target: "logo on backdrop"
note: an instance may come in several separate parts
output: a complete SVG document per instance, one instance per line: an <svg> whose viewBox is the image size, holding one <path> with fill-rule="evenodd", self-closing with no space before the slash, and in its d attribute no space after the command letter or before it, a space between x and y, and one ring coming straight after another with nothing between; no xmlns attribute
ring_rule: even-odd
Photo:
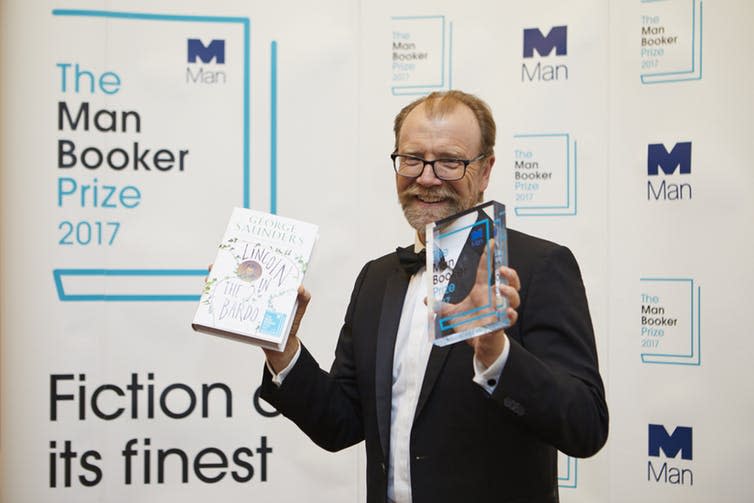
<svg viewBox="0 0 754 503"><path fill-rule="evenodd" d="M201 39L189 38L187 41L187 64L185 78L186 84L205 84L209 85L220 84L224 84L228 81L225 71L216 68L217 65L225 65L226 50L225 40L219 39L213 39L205 45Z"/></svg>
<svg viewBox="0 0 754 503"><path fill-rule="evenodd" d="M218 64L225 64L225 40L213 39L205 46L203 42L199 39L188 39L188 63L196 63L198 58L204 63L210 63L214 60Z"/></svg>
<svg viewBox="0 0 754 503"><path fill-rule="evenodd" d="M679 2L678 0L660 2L653 0L641 0L640 26L638 30L640 55L640 77L643 84L672 83L702 79L702 0L695 0Z"/></svg>
<svg viewBox="0 0 754 503"><path fill-rule="evenodd" d="M68 211L85 210L105 211L117 209L125 213L135 212L142 202L143 191L137 186L123 181L135 179L134 174L169 173L174 176L181 176L190 164L189 149L161 144L147 144L140 135L149 118L141 110L131 106L121 109L96 109L89 101L96 103L97 94L117 95L122 89L123 80L120 72L109 69L104 71L75 62L58 62L56 79L60 94L57 106L57 167L61 170L57 180L57 207ZM110 212L108 221L63 221L58 227L60 234L59 244L64 246L113 245L118 242L121 225ZM100 135L108 135L112 138L120 137L121 143L109 142L106 148L101 148L101 142L88 143ZM99 176L90 179L92 171ZM86 137L79 134L82 130L87 133Z"/></svg>
<svg viewBox="0 0 754 503"><path fill-rule="evenodd" d="M546 35L538 28L524 28L523 33L523 61L521 67L521 82L558 81L568 79L568 67L565 60L559 59L555 63L550 58L561 58L568 55L567 44L567 25L551 27Z"/></svg>
<svg viewBox="0 0 754 503"><path fill-rule="evenodd" d="M223 165L223 176L213 174L211 179L239 198L238 204L249 205L249 47L240 41L248 40L249 19L239 18L58 9L52 11L62 30L71 30L69 19L88 19L82 23L80 36L56 47L51 86L55 91L55 172L56 232L53 236L62 252L78 258L79 268L54 268L53 278L59 301L141 301L199 301L194 278L207 273L199 269L188 269L182 261L177 268L143 268L138 265L155 261L144 256L170 256L199 216L207 214L191 191L201 194L209 172L215 172L217 163ZM227 121L227 128L240 130L238 135L212 135L217 122L198 120L178 128L174 118L185 111L185 103L191 103L192 116L218 118ZM103 23L118 23L104 66L96 50ZM120 268L102 269L101 255L85 251L108 248L106 263L118 263ZM207 94L202 91L206 84L220 84L225 92ZM170 23L180 35L165 36L164 24ZM161 210L168 205L184 218L180 220ZM148 54L148 67L138 58L133 59L133 53ZM162 79L165 71L171 72L172 80ZM217 23L229 28L218 33ZM165 230L155 235L150 228ZM159 51L167 42L169 50ZM232 50L239 47L239 58ZM127 252L139 248L140 254Z"/></svg>
<svg viewBox="0 0 754 503"><path fill-rule="evenodd" d="M513 165L511 170L515 202L514 211L517 216L572 216L577 214L577 143L568 133L527 133L514 135Z"/></svg>
<svg viewBox="0 0 754 503"><path fill-rule="evenodd" d="M423 95L431 92L450 89L452 85L451 76L452 34L453 23L446 20L445 16L436 15L432 16L392 16L392 48L391 57L392 67L391 90L393 95Z"/></svg>
<svg viewBox="0 0 754 503"><path fill-rule="evenodd" d="M648 201L672 201L691 200L693 195L692 186L685 175L691 175L691 164L692 142L677 142L669 151L664 143L648 144L647 153L647 177L646 196Z"/></svg>
<svg viewBox="0 0 754 503"><path fill-rule="evenodd" d="M647 482L661 484L693 486L693 473L690 467L693 459L693 429L688 426L676 426L670 434L663 424L648 424L648 453L649 459L647 463Z"/></svg>
<svg viewBox="0 0 754 503"><path fill-rule="evenodd" d="M701 363L700 344L701 332L700 328L701 288L690 278L668 278L642 278L640 298L640 340L641 362L647 364L690 365L698 367Z"/></svg>

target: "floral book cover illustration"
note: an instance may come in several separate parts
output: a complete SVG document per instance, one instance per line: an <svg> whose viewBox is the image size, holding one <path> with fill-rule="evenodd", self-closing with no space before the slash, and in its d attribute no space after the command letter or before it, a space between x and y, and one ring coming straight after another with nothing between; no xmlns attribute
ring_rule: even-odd
<svg viewBox="0 0 754 503"><path fill-rule="evenodd" d="M297 291L303 280L318 233L318 226L300 221L250 209L234 208L211 269L207 277L192 327L196 331L227 337L280 351L285 347L296 307Z"/></svg>

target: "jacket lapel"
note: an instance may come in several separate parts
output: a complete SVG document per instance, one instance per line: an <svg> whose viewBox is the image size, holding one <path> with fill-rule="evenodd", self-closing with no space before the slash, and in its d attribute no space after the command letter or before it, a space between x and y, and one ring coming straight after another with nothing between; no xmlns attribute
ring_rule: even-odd
<svg viewBox="0 0 754 503"><path fill-rule="evenodd" d="M409 278L403 269L397 265L387 278L377 334L375 361L375 389L377 420L380 439L384 456L387 460L390 441L389 437L392 405L392 373L394 349L403 305L408 286Z"/></svg>

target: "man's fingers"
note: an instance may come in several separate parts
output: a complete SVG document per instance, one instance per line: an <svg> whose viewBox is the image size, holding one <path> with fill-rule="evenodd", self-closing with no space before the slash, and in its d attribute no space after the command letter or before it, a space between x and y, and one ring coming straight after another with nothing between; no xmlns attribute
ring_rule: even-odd
<svg viewBox="0 0 754 503"><path fill-rule="evenodd" d="M463 310L462 304L452 304L440 301L436 301L434 305L434 312L440 316L445 317L453 315Z"/></svg>
<svg viewBox="0 0 754 503"><path fill-rule="evenodd" d="M309 291L302 285L298 286L297 293L299 302L300 301L305 299L307 303L311 299L311 295Z"/></svg>
<svg viewBox="0 0 754 503"><path fill-rule="evenodd" d="M488 256L494 256L494 252L495 242L493 239L490 239L484 249L480 257L479 262L477 269L476 282L479 284L487 285L489 280L488 275Z"/></svg>
<svg viewBox="0 0 754 503"><path fill-rule="evenodd" d="M297 297L298 305L291 325L290 338L296 335L301 322L311 298L310 292L300 285L297 292Z"/></svg>
<svg viewBox="0 0 754 503"><path fill-rule="evenodd" d="M517 291L519 291L521 287L521 283L518 275L516 271L511 268L506 266L502 266L499 271L501 275L505 278L508 285L512 287Z"/></svg>
<svg viewBox="0 0 754 503"><path fill-rule="evenodd" d="M518 291L513 287L509 285L500 285L500 294L507 298L509 306L515 309L519 308L520 302L520 297Z"/></svg>

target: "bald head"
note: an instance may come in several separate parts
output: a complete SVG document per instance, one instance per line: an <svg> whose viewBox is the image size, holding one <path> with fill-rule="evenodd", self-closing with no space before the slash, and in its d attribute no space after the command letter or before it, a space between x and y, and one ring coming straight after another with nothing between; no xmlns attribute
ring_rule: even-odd
<svg viewBox="0 0 754 503"><path fill-rule="evenodd" d="M473 95L457 90L452 90L441 92L435 92L418 99L404 107L395 118L394 124L395 142L395 150L397 151L402 128L406 118L412 111L421 105L424 112L428 118L439 118L449 113L459 106L466 106L471 110L475 117L481 133L479 151L489 156L494 155L494 149L496 134L496 126L489 106L482 100Z"/></svg>

